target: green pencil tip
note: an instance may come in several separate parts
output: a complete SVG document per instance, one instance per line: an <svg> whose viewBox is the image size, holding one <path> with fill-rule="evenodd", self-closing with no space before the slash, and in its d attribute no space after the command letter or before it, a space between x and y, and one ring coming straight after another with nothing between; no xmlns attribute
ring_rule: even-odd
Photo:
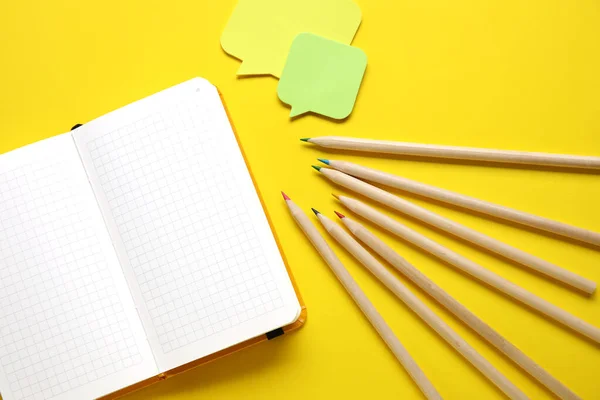
<svg viewBox="0 0 600 400"><path fill-rule="evenodd" d="M309 138L302 138L299 140L306 142L307 142L311 139Z"/></svg>
<svg viewBox="0 0 600 400"><path fill-rule="evenodd" d="M320 171L321 169L321 167L319 166L312 165L312 166L315 170Z"/></svg>
<svg viewBox="0 0 600 400"><path fill-rule="evenodd" d="M314 213L317 217L319 213L320 215L320 212L314 208L311 208L311 209Z"/></svg>
<svg viewBox="0 0 600 400"><path fill-rule="evenodd" d="M325 159L322 159L318 158L317 160L327 165L331 164L330 163L329 160Z"/></svg>

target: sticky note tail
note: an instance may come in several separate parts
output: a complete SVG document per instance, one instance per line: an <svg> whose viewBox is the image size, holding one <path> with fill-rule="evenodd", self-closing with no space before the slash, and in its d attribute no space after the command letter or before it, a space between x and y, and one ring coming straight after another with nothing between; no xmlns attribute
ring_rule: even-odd
<svg viewBox="0 0 600 400"><path fill-rule="evenodd" d="M237 76L263 75L265 75L269 74L269 73L265 71L265 68L260 66L260 65L247 61L243 61L239 68L237 72Z"/></svg>
<svg viewBox="0 0 600 400"><path fill-rule="evenodd" d="M299 107L295 106L297 107L292 106L290 114L290 118L293 118L306 113L310 111L305 108Z"/></svg>

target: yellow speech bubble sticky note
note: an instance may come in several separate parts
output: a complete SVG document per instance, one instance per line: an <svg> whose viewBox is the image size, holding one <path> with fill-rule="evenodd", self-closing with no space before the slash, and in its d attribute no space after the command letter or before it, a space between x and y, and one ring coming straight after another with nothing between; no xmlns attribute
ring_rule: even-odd
<svg viewBox="0 0 600 400"><path fill-rule="evenodd" d="M350 44L361 22L361 12L359 6L349 0L239 0L221 36L221 45L225 52L241 60L242 64L236 75L272 75L278 78L281 74L292 42L299 33L308 32L346 44Z"/></svg>

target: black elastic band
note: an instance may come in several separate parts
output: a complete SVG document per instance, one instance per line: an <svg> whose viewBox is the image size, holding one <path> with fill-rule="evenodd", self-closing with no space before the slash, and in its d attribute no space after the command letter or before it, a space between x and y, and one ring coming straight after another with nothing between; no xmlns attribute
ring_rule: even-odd
<svg viewBox="0 0 600 400"><path fill-rule="evenodd" d="M275 338L284 334L284 332L283 328L278 328L276 329L266 333L267 339L270 340L274 339Z"/></svg>

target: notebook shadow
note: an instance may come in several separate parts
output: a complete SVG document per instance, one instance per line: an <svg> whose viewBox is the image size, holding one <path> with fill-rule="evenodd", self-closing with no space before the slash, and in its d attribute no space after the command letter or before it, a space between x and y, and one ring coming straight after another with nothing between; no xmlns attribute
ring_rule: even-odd
<svg viewBox="0 0 600 400"><path fill-rule="evenodd" d="M262 342L184 372L131 394L123 398L127 400L139 400L151 398L177 398L184 393L188 396L192 393L194 398L200 398L207 396L219 387L226 387L236 380L248 380L250 376L278 370L282 364L293 362L292 357L296 353L293 348L297 346L295 338L297 331L275 339Z"/></svg>

